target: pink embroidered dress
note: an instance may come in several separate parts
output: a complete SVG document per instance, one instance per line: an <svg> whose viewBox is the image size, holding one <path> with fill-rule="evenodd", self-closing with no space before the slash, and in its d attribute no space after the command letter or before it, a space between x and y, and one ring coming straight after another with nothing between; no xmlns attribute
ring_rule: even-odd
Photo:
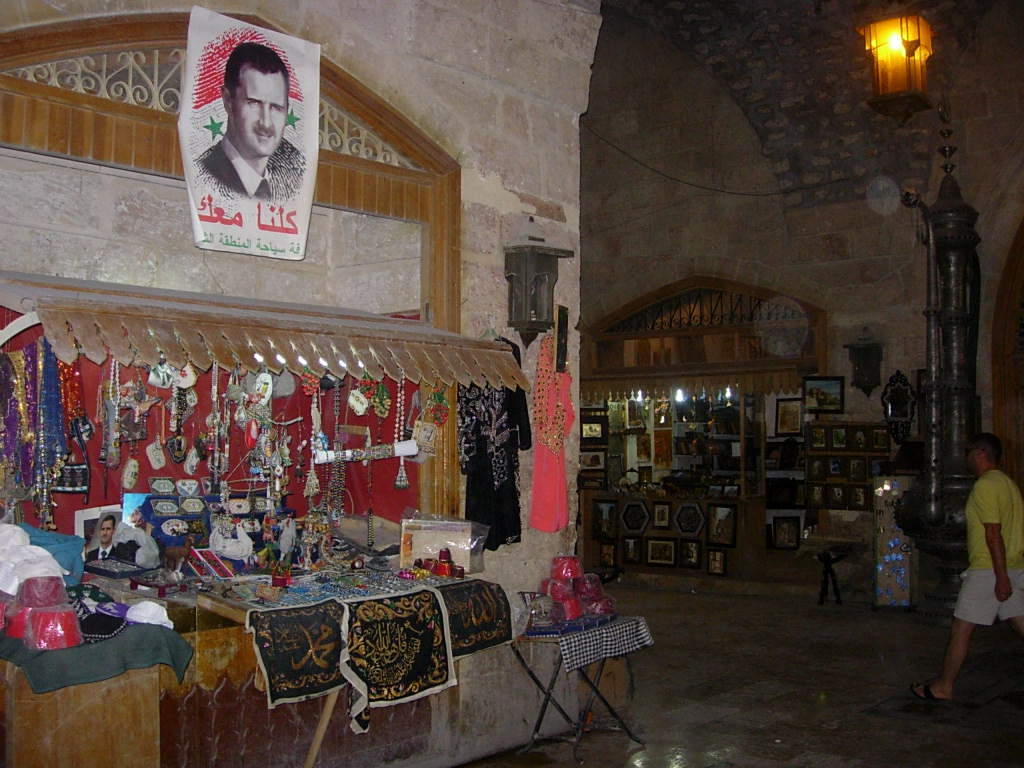
<svg viewBox="0 0 1024 768"><path fill-rule="evenodd" d="M568 524L568 496L565 460L565 440L574 422L575 416L570 392L572 381L568 371L557 373L554 364L554 342L551 334L542 339L537 365L533 396L534 463L530 518L530 525L535 529L547 532L557 532Z"/></svg>

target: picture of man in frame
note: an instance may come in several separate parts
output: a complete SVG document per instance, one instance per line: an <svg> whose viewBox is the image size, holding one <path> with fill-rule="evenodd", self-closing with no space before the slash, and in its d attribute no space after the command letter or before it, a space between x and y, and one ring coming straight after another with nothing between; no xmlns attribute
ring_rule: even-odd
<svg viewBox="0 0 1024 768"><path fill-rule="evenodd" d="M226 64L221 96L227 116L225 137L205 151L196 161L198 177L224 195L279 201L294 197L302 184L305 167L304 154L282 136L290 118L288 91L290 84L288 69L281 57L269 46L254 42L243 42L234 48Z"/></svg>

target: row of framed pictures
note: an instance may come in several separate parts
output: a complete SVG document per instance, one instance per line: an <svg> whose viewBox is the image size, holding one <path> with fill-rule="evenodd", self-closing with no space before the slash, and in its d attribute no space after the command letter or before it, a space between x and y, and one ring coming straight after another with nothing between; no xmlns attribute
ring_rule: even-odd
<svg viewBox="0 0 1024 768"><path fill-rule="evenodd" d="M604 567L615 567L619 565L641 565L661 567L678 567L692 569L704 568L709 575L720 576L727 576L728 550L709 547L705 551L704 542L664 537L636 537L628 536L614 541L605 541L600 544L600 564Z"/></svg>
<svg viewBox="0 0 1024 768"><path fill-rule="evenodd" d="M811 482L832 480L856 483L866 482L869 478L883 473L881 468L885 460L862 456L851 457L835 456L811 456L806 459L805 469L807 480Z"/></svg>
<svg viewBox="0 0 1024 768"><path fill-rule="evenodd" d="M889 432L885 426L852 425L846 424L812 424L809 429L808 445L811 450L848 451L863 453L872 452L889 453Z"/></svg>
<svg viewBox="0 0 1024 768"><path fill-rule="evenodd" d="M604 498L592 498L591 523L591 538L606 540L622 537L638 537L648 531L670 531L687 538L696 540L702 538L711 546L736 547L738 504L720 501L653 501L637 499Z"/></svg>
<svg viewBox="0 0 1024 768"><path fill-rule="evenodd" d="M872 507L872 499L873 489L871 484L807 483L807 506L811 508L842 509L861 511L869 511Z"/></svg>

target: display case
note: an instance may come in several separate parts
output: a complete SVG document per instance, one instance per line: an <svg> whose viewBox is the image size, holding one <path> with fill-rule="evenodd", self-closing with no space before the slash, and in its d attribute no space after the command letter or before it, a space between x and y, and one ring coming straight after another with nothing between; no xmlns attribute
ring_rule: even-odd
<svg viewBox="0 0 1024 768"><path fill-rule="evenodd" d="M687 496L717 496L729 498L764 494L763 430L762 399L754 394L741 395L728 388L714 397L645 397L640 393L630 398L582 406L580 414L581 455L578 486L582 490L648 490L659 487L669 493Z"/></svg>

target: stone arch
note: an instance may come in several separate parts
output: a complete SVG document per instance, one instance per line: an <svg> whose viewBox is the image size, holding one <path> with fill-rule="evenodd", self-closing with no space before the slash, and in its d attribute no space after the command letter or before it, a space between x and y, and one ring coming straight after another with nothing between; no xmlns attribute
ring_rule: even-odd
<svg viewBox="0 0 1024 768"><path fill-rule="evenodd" d="M638 387L658 387L660 382L683 382L710 390L730 383L749 391L777 391L798 388L804 375L827 370L827 316L824 310L806 301L757 286L706 276L693 276L662 287L619 308L583 332L582 384L584 392L625 391Z"/></svg>

